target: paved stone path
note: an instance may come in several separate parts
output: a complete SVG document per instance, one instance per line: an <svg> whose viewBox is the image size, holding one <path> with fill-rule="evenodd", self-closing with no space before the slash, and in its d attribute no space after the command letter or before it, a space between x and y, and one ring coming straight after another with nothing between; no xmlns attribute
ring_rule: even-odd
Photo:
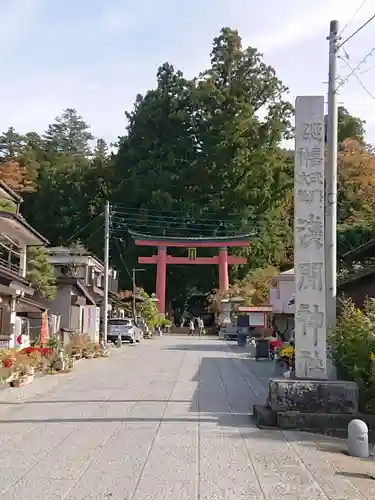
<svg viewBox="0 0 375 500"><path fill-rule="evenodd" d="M375 498L374 481L363 473L375 473L374 460L361 461L344 456L341 451L342 442L289 432L261 431L254 427L248 415L249 411L257 397L264 398L268 364L249 360L237 349L215 339L200 338L162 337L114 350L111 358L78 362L72 374L44 377L25 388L0 390L0 499L37 500L81 500L86 499L149 500L246 500L305 500L361 500Z"/></svg>

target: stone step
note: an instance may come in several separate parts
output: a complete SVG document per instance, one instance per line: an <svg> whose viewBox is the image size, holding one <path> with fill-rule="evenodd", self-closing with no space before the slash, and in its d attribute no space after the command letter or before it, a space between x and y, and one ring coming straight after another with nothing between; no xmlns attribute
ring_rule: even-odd
<svg viewBox="0 0 375 500"><path fill-rule="evenodd" d="M252 417L256 425L261 429L268 429L272 428L277 429L307 432L342 438L347 438L347 431L349 423L355 419L359 419L365 422L369 430L369 441L375 444L375 415L359 413L354 414L332 413L312 413L293 411L276 412L267 405L254 405Z"/></svg>
<svg viewBox="0 0 375 500"><path fill-rule="evenodd" d="M338 437L347 437L347 431L349 423L355 419L359 419L363 421L367 424L369 431L369 439L373 444L375 441L375 415L371 415L359 413L353 414L329 413L307 413L292 411L277 412L276 418L277 422L277 428L285 430L294 430L321 434Z"/></svg>
<svg viewBox="0 0 375 500"><path fill-rule="evenodd" d="M273 411L271 408L266 405L253 405L253 412L252 416L255 423L259 428L276 428L277 424L277 412Z"/></svg>

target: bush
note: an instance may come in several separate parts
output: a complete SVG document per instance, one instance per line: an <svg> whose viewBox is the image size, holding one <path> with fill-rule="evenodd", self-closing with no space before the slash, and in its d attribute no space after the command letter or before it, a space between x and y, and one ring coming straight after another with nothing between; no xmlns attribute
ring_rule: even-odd
<svg viewBox="0 0 375 500"><path fill-rule="evenodd" d="M154 301L152 296L149 296L142 288L141 295L144 300L141 305L140 311L143 318L144 318L147 325L150 330L153 330L159 323L160 318L155 301Z"/></svg>
<svg viewBox="0 0 375 500"><path fill-rule="evenodd" d="M333 361L336 367L339 378L356 382L359 388L359 400L360 410L366 412L375 413L375 300L371 299L367 300L363 310L357 308L351 299L341 299L341 313L338 319L336 327L330 336L330 343Z"/></svg>

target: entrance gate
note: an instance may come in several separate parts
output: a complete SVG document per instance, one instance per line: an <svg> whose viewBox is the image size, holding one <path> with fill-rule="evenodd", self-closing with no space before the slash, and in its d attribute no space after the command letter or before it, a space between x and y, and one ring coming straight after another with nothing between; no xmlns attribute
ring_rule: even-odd
<svg viewBox="0 0 375 500"><path fill-rule="evenodd" d="M130 232L137 246L157 247L157 254L150 257L138 257L138 264L156 264L157 268L156 279L156 295L158 299L158 309L160 314L165 315L166 289L166 275L167 265L218 265L219 269L219 290L224 293L229 287L228 266L236 264L246 264L246 257L241 257L228 255L228 247L250 247L250 234L233 237L200 238L157 237ZM219 248L218 255L213 257L197 257L197 248ZM188 249L188 257L177 257L167 254L167 247L184 248Z"/></svg>

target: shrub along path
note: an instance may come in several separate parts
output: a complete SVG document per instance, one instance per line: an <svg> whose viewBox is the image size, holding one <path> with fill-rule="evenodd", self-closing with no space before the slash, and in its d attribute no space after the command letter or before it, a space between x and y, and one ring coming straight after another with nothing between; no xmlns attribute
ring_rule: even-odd
<svg viewBox="0 0 375 500"><path fill-rule="evenodd" d="M25 388L0 391L0 499L39 500L127 499L132 500L184 499L237 500L269 499L360 500L375 497L371 479L353 473L358 469L362 475L373 462L361 462L345 456L334 447L342 447L341 441L320 439L296 433L257 430L247 414L258 397L264 397L267 365L262 363L262 376L241 360L241 351L215 339L164 336L112 351L110 358L80 361L72 373L41 378Z"/></svg>

